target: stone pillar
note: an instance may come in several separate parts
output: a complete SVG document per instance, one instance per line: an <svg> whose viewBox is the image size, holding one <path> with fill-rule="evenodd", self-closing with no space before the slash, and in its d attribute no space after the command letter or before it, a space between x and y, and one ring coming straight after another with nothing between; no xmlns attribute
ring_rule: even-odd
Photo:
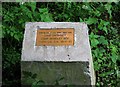
<svg viewBox="0 0 120 87"><path fill-rule="evenodd" d="M22 75L21 76L22 84L25 85L31 85L35 83L37 81L42 83L39 84L48 85L89 85L95 85L95 79L94 72L93 63L88 33L88 28L86 24L85 23L73 22L27 22L25 28L25 32L24 36L22 52L21 61L21 71Z"/></svg>

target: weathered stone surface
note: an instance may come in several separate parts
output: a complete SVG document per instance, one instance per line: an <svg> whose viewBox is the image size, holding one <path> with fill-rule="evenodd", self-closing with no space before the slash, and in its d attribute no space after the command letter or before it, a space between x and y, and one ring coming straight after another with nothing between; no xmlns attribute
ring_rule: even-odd
<svg viewBox="0 0 120 87"><path fill-rule="evenodd" d="M22 84L27 84L25 85L31 84L35 81L34 80L30 82L29 79L30 81L30 77L27 81L26 78L23 77L25 76L24 72L32 72L32 74L37 74L37 78L35 78L43 81L46 83L43 85L55 85L57 80L58 80L59 85L91 85L91 82L89 72L89 63L87 62L22 62L22 67L25 67L23 68L22 69L22 74L23 72L22 79Z"/></svg>
<svg viewBox="0 0 120 87"><path fill-rule="evenodd" d="M37 73L38 79L42 78L46 83L47 81L46 85L52 85L55 83L51 83L58 77L59 77L58 73L64 76L66 80L62 80L64 81L60 83L61 85L69 83L79 85L93 85L95 84L95 80L94 73L93 64L90 46L88 32L88 28L86 24L85 23L73 22L33 22L34 23L31 22L27 23L26 24L23 44L22 55L22 60L21 58L22 64L21 68L22 74L23 77L23 71ZM36 46L36 37L37 29L54 29L57 28L74 28L74 46ZM26 81L25 78L22 77L22 82ZM46 62L50 62L50 63L46 63ZM56 63L51 63L53 62L55 62ZM49 79L50 77L51 79L51 80ZM37 62L32 62L35 61ZM58 71L61 70L63 71ZM32 84L32 81L31 82ZM87 82L84 82L85 81Z"/></svg>
<svg viewBox="0 0 120 87"><path fill-rule="evenodd" d="M90 57L91 59L90 48L88 34L88 29L86 24L84 23L68 23L70 22L66 23L62 22L48 23L40 22L36 22L34 23L27 23L26 26L25 34L23 43L22 60L23 61L89 61ZM36 44L36 32L37 34L36 30L41 28L49 29L56 28L74 28L75 30L74 46L38 46L34 45Z"/></svg>

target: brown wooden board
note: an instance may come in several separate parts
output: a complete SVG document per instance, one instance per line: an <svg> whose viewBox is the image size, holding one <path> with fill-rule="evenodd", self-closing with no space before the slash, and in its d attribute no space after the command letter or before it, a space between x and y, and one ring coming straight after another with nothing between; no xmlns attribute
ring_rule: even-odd
<svg viewBox="0 0 120 87"><path fill-rule="evenodd" d="M63 46L66 45L64 46L74 45L74 29L72 28L61 28L59 29L38 29L37 31L36 42L36 46Z"/></svg>

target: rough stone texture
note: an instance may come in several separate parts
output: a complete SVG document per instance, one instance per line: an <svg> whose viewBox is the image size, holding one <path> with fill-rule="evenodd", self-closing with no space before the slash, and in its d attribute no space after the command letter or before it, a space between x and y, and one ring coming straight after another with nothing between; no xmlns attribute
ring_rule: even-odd
<svg viewBox="0 0 120 87"><path fill-rule="evenodd" d="M87 62L28 62L24 61L26 62L22 62L22 67L25 67L23 68L22 69L22 84L26 85L31 84L35 81L33 80L32 82L30 78L28 79L24 78L25 76L25 71L26 73L30 72L37 75L37 76L36 80L37 79L44 81L46 83L43 85L55 85L57 80L58 80L59 85L91 85L91 82L89 72L89 63Z"/></svg>
<svg viewBox="0 0 120 87"><path fill-rule="evenodd" d="M27 23L26 24L24 38L23 42L22 57L21 61L24 62L23 64L22 62L22 71L24 70L28 71L31 70L31 73L35 68L35 70L40 69L44 71L43 68L40 68L37 66L42 65L40 62L47 62L51 61L58 62L62 61L63 63L67 62L82 62L84 63L88 62L89 66L90 67L86 66L82 67L83 66L75 66L75 68L73 68L74 69L78 70L83 68L84 69L88 68L89 73L88 71L87 73L82 71L80 72L79 71L77 76L79 76L79 72L80 73L85 73L81 75L84 75L86 78L86 74L89 75L88 81L90 82L86 83L87 84L91 83L91 85L93 85L95 84L95 80L94 73L92 57L91 52L88 33L88 28L86 24L85 23L73 22L32 22L34 23L31 22ZM56 28L73 28L75 29L74 40L75 40L74 43L75 43L74 46L36 46L36 37L37 29L42 29L45 28L51 28L49 29ZM34 62L35 65L32 65L36 67L33 68L32 66L28 68L26 70L25 67L25 61L27 64L27 61L32 62L32 61L36 61L40 63L41 64L36 65ZM61 64L58 68L65 70L64 69ZM66 73L71 72L73 71L70 71L69 70L69 69L66 69ZM48 69L46 68L45 68L46 72L51 72L46 70ZM30 66L30 64L29 63L26 67ZM56 69L55 67L58 65L54 65L54 68L55 69ZM72 74L70 74L69 76L70 78ZM70 63L66 64L68 66L70 65L68 64ZM72 68L71 66L71 70L73 69ZM51 65L51 64L49 65L52 67ZM80 82L78 83L83 83L81 82ZM49 83L48 83L46 84L51 84ZM70 64L71 65L72 67L72 64ZM45 67L44 65L43 67ZM57 76L56 74L55 76ZM84 80L83 78L82 80ZM75 84L74 82L73 84ZM53 72L54 74L54 71ZM53 82L53 79L52 80Z"/></svg>

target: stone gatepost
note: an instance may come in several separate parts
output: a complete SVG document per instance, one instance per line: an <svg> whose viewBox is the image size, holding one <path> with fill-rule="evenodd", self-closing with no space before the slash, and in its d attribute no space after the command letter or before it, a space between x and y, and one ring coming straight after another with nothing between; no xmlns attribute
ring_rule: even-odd
<svg viewBox="0 0 120 87"><path fill-rule="evenodd" d="M21 63L21 71L22 75L21 76L22 84L25 85L32 85L36 84L37 86L38 82L41 85L85 85L89 86L91 85L95 85L95 79L94 72L93 63L88 33L88 28L86 24L85 23L73 22L28 22L25 27L25 31L23 43Z"/></svg>

